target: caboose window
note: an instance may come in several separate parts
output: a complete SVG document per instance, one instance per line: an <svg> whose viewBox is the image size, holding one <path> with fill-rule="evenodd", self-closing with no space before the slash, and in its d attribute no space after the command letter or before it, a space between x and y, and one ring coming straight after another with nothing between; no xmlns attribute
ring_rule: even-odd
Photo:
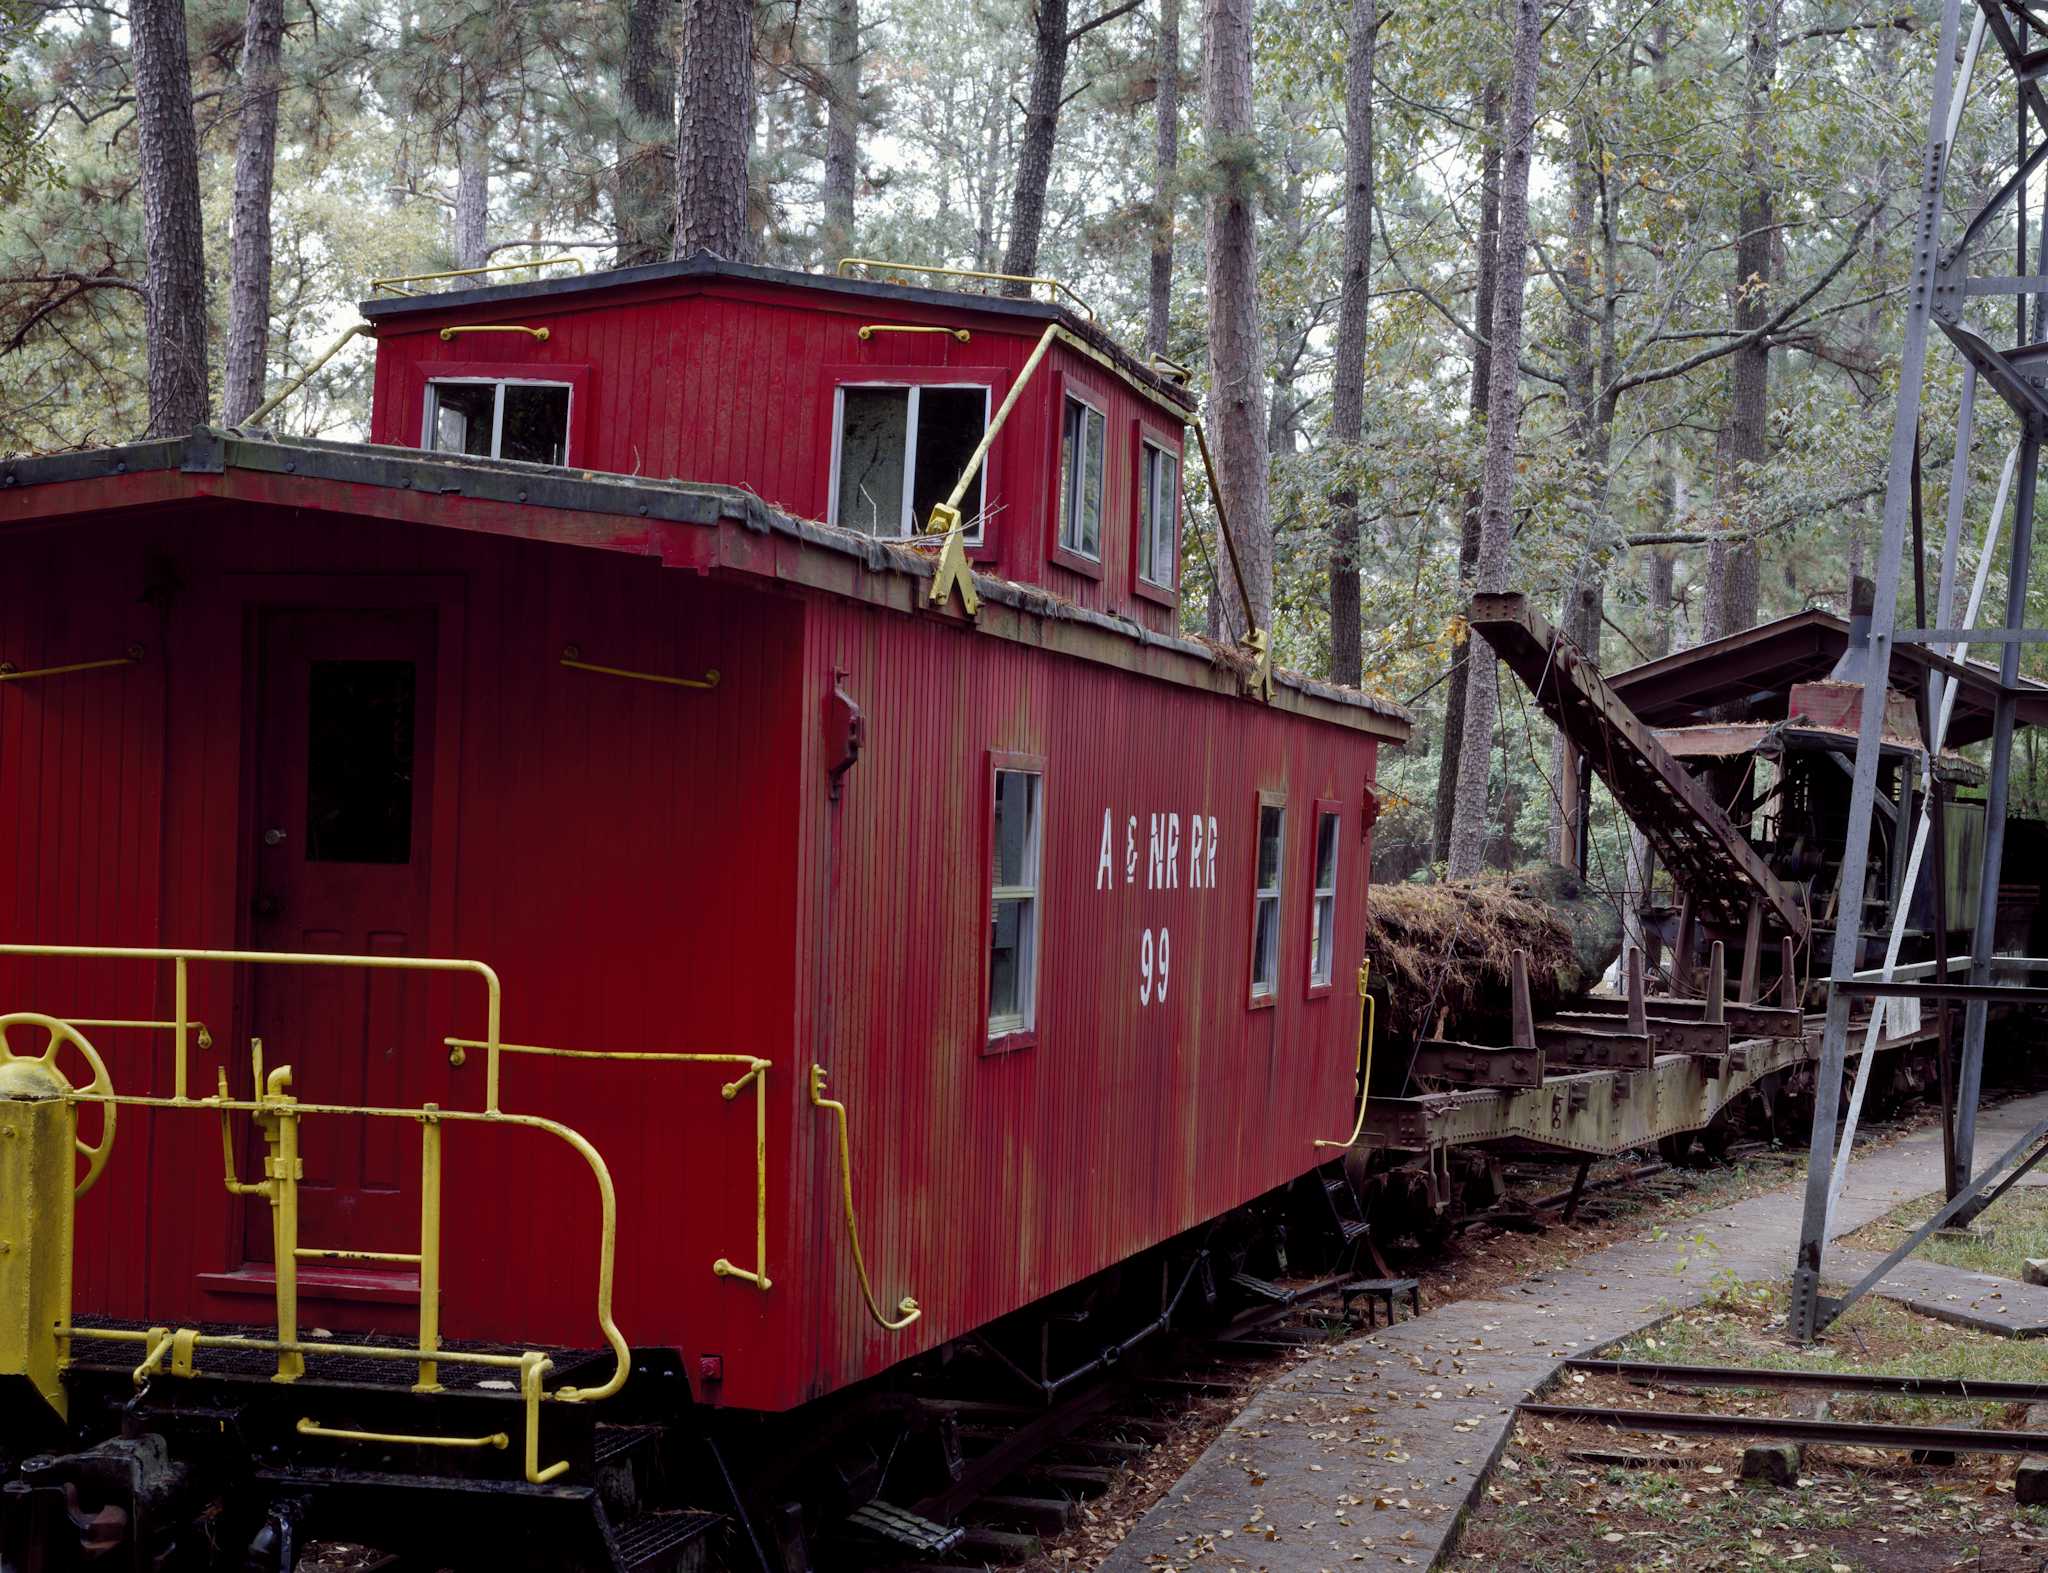
<svg viewBox="0 0 2048 1573"><path fill-rule="evenodd" d="M987 429L989 389L985 386L850 386L839 387L832 523L878 537L906 537L922 531L934 505L946 501ZM978 471L960 504L970 542L981 540L982 471Z"/></svg>
<svg viewBox="0 0 2048 1573"><path fill-rule="evenodd" d="M1139 574L1146 582L1171 589L1176 582L1177 544L1178 457L1163 448L1147 440L1142 443L1139 485Z"/></svg>
<svg viewBox="0 0 2048 1573"><path fill-rule="evenodd" d="M311 662L308 704L307 822L306 857L313 862L404 864L411 859L416 674L413 662L390 660L318 660Z"/></svg>
<svg viewBox="0 0 2048 1573"><path fill-rule="evenodd" d="M1106 419L1103 413L1070 394L1064 400L1063 413L1059 513L1059 543L1065 549L1091 559L1100 559Z"/></svg>
<svg viewBox="0 0 2048 1573"><path fill-rule="evenodd" d="M1339 815L1333 812L1318 812L1317 821L1310 941L1310 987L1328 987L1333 977L1334 936Z"/></svg>
<svg viewBox="0 0 2048 1573"><path fill-rule="evenodd" d="M990 949L989 954L989 1037L994 1038L1030 1030L1035 1022L1035 990L1040 854L1040 775L1029 771L999 768L994 772Z"/></svg>
<svg viewBox="0 0 2048 1573"><path fill-rule="evenodd" d="M1282 859L1284 835L1284 806L1262 803L1259 814L1253 937L1252 996L1255 1000L1273 996L1277 980L1281 915Z"/></svg>
<svg viewBox="0 0 2048 1573"><path fill-rule="evenodd" d="M433 451L565 465L571 388L565 384L504 381L434 381L428 387L423 446Z"/></svg>

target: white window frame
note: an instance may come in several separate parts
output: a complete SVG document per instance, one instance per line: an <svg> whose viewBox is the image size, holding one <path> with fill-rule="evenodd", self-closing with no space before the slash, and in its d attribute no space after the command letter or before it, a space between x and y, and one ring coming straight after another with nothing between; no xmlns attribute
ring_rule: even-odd
<svg viewBox="0 0 2048 1573"><path fill-rule="evenodd" d="M995 818L1000 797L997 787L1004 774L1028 777L1034 785L1028 795L1029 812L1023 856L1028 883L1008 886L995 884L994 857L990 861L990 946L992 951L995 914L1003 902L1015 902L1023 907L1019 930L1019 949L1023 953L1018 976L1019 1010L997 1016L991 996L986 1034L990 1042L1035 1031L1042 888L1042 851L1045 785L1043 768L1000 762L991 766L989 820L992 850L997 840ZM988 985L992 995L993 971L992 956L984 961L989 970Z"/></svg>
<svg viewBox="0 0 2048 1573"><path fill-rule="evenodd" d="M1094 552L1079 543L1080 494L1087 484L1087 420L1081 422L1081 450L1072 469L1074 492L1061 483L1059 489L1056 541L1060 549L1076 557L1098 564L1102 561L1102 536L1107 530L1106 507L1108 487L1109 420L1106 409L1093 402L1074 386L1069 384L1063 391L1060 414L1060 457L1055 472L1056 481L1060 481L1065 470L1066 406L1071 403L1098 417L1102 424L1102 494L1097 500L1098 541ZM1074 528L1075 540L1068 540L1070 524Z"/></svg>
<svg viewBox="0 0 2048 1573"><path fill-rule="evenodd" d="M567 392L568 401L565 407L561 468L571 464L570 439L574 424L576 390L573 383L546 378L458 376L429 377L425 396L420 447L427 452L447 452L437 448L434 441L438 402L437 388L444 385L486 385L495 388L489 458L498 459L500 455L506 388L514 386L561 388Z"/></svg>
<svg viewBox="0 0 2048 1573"><path fill-rule="evenodd" d="M1315 813L1315 836L1311 846L1310 989L1328 988L1332 983L1334 974L1334 936L1339 863L1341 858L1341 811L1322 807ZM1323 871L1320 866L1322 839L1326 829L1329 833L1331 854L1327 885L1323 881Z"/></svg>
<svg viewBox="0 0 2048 1573"><path fill-rule="evenodd" d="M828 522L839 526L838 509L844 429L844 394L849 390L872 389L903 389L908 391L904 461L904 479L897 536L877 539L904 539L922 533L926 521L912 517L915 486L919 410L922 390L979 390L983 396L983 432L986 436L992 416L992 385L978 381L910 383L882 379L835 383L830 471L828 481ZM988 509L989 479L994 452L992 443L981 464L982 509L963 532L967 545L978 546L983 542L982 524Z"/></svg>
<svg viewBox="0 0 2048 1573"><path fill-rule="evenodd" d="M1141 426L1138 481L1139 504L1137 556L1139 579L1155 588L1170 591L1177 590L1180 544L1178 511L1182 455L1145 434ZM1167 578L1156 577L1158 562L1157 517L1159 502L1153 483L1147 477L1147 454L1155 454L1172 462L1174 469L1174 484L1168 499ZM1144 562L1147 549L1152 550L1154 574L1145 571ZM1153 517L1149 522L1146 516L1149 507Z"/></svg>
<svg viewBox="0 0 2048 1573"><path fill-rule="evenodd" d="M1284 932L1284 909L1282 902L1284 891L1287 841L1285 802L1261 799L1258 804L1253 837L1253 867L1254 891L1251 932L1251 998L1255 1003L1271 1001L1276 997L1281 966ZM1262 850L1264 820L1268 810L1278 816L1278 843L1271 886L1258 885L1260 855ZM1271 973L1262 979L1260 973L1259 935L1261 914L1270 909L1273 915L1273 952Z"/></svg>

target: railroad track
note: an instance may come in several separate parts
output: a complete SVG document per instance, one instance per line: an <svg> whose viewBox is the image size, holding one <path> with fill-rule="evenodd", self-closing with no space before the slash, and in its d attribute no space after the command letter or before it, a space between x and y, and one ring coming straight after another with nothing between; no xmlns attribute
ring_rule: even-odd
<svg viewBox="0 0 2048 1573"><path fill-rule="evenodd" d="M942 1549L920 1550L865 1539L819 1550L820 1569L888 1567L892 1573L964 1573L965 1569L1018 1565L1040 1556L1046 1543L1066 1533L1140 1463L1178 1436L1207 1432L1239 1407L1243 1398L1307 1351L1356 1334L1340 1303L1341 1279L1331 1279L1287 1305L1256 1306L1214 1329L1165 1337L1048 1406L990 1384L968 1396L932 1398L926 1403L952 1421L964 1464L958 1480L944 1492L915 1504L900 1528L913 1535L917 1524L958 1526L958 1537ZM1588 1222L1686 1194L1707 1170L1655 1160L1591 1182L1582 1189L1580 1217ZM1472 1215L1460 1223L1539 1230L1553 1224L1571 1192L1559 1190ZM1771 1154L1769 1143L1739 1142L1723 1155L1728 1162Z"/></svg>
<svg viewBox="0 0 2048 1573"><path fill-rule="evenodd" d="M958 1526L958 1536L942 1549L919 1550L867 1539L819 1548L820 1569L888 1568L893 1573L953 1573L1029 1562L1128 1477L1126 1472L1178 1436L1209 1431L1301 1353L1356 1334L1340 1303L1341 1277L1315 1285L1291 1304L1254 1307L1212 1330L1175 1333L1133 1354L1096 1379L1048 1404L1034 1404L992 1384L969 1395L925 1400L954 1425L964 1465L955 1484L913 1506L901 1527L912 1534L917 1524ZM1800 1159L1800 1153L1754 1139L1733 1144L1714 1162L1698 1167L1653 1160L1589 1182L1580 1191L1580 1220L1594 1222L1681 1198L1715 1167L1750 1158ZM1512 1230L1549 1228L1573 1192L1562 1189L1519 1199L1460 1220L1460 1229L1486 1224ZM1916 1123L1906 1120L1865 1123L1871 1134ZM1524 1170L1510 1174L1525 1185L1541 1171ZM1440 1252L1410 1256L1417 1266Z"/></svg>
<svg viewBox="0 0 2048 1573"><path fill-rule="evenodd" d="M1181 1334L1125 1362L1090 1385L1048 1407L981 1398L941 1398L927 1401L954 1421L965 1464L961 1477L949 1490L914 1506L917 1520L958 1523L959 1537L941 1551L918 1552L902 1546L899 1560L877 1563L875 1543L849 1544L820 1554L821 1568L888 1567L895 1573L963 1573L964 1569L1022 1563L1039 1555L1045 1542L1068 1531L1092 1503L1115 1489L1129 1469L1211 1414L1215 1401L1237 1402L1297 1354L1353 1332L1339 1305L1339 1279L1289 1305L1264 1307L1243 1314L1211 1332Z"/></svg>

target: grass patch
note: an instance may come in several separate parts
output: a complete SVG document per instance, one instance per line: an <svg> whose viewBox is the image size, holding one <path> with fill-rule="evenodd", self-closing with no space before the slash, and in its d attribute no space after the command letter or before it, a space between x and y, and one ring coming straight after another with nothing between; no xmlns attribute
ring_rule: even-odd
<svg viewBox="0 0 2048 1573"><path fill-rule="evenodd" d="M1914 1258L2020 1280L2027 1259L2048 1257L2048 1188L2020 1185L1986 1212L1974 1230L1959 1236L1937 1234L1917 1248ZM1846 1245L1886 1254L1936 1214L1946 1199L1941 1193L1933 1193L1907 1203L1843 1239Z"/></svg>
<svg viewBox="0 0 2048 1573"><path fill-rule="evenodd" d="M1874 1296L1861 1301L1810 1346L1795 1345L1785 1335L1788 1296L1782 1284L1720 1282L1702 1306L1645 1330L1602 1353L1607 1358L1686 1364L2048 1384L2048 1340L2014 1340L1978 1330L1941 1323ZM2013 1406L1872 1395L1846 1395L1835 1398L1832 1411L1837 1417L2010 1427L2022 1422ZM1804 1395L1779 1394L1779 1398L1808 1402Z"/></svg>
<svg viewBox="0 0 2048 1573"><path fill-rule="evenodd" d="M2034 1573L2048 1566L2048 1511L2018 1507L2011 1496L2015 1459L1971 1454L1949 1467L1916 1466L1903 1454L1856 1448L1809 1448L1799 1486L1778 1488L1741 1481L1742 1438L1643 1436L1524 1417L1446 1566L1532 1573L1634 1573L1638 1569L1739 1570L1748 1573L1925 1573L1946 1569ZM1717 1282L1707 1302L1602 1351L1613 1358L1692 1364L2048 1382L2048 1342L2017 1342L1925 1319L1886 1301L1861 1302L1812 1347L1795 1347L1784 1338L1786 1296L1780 1287L1729 1278ZM1625 1407L1809 1414L1816 1394L1639 1387L1614 1378L1571 1374L1554 1400ZM1841 1418L2018 1426L2023 1416L2009 1406L1836 1394L1829 1412ZM1635 1452L1644 1467L1623 1468L1577 1455Z"/></svg>

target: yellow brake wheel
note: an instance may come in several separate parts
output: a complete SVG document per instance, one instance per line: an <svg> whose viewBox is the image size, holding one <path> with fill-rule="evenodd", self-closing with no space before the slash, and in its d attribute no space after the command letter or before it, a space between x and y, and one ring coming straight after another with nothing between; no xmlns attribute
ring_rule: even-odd
<svg viewBox="0 0 2048 1573"><path fill-rule="evenodd" d="M77 1029L58 1018L34 1012L0 1013L0 1065L18 1061L39 1063L74 1094L90 1099L112 1098L113 1088L104 1062L96 1049ZM103 1122L97 1142L89 1143L74 1135L77 1151L86 1161L86 1172L75 1188L80 1197L92 1188L104 1169L115 1138L117 1108L112 1102L99 1102ZM81 1087L57 1066L58 1055L66 1046L76 1051L92 1071L91 1081ZM41 1051L23 1054L14 1045L17 1031L29 1038L41 1033Z"/></svg>

